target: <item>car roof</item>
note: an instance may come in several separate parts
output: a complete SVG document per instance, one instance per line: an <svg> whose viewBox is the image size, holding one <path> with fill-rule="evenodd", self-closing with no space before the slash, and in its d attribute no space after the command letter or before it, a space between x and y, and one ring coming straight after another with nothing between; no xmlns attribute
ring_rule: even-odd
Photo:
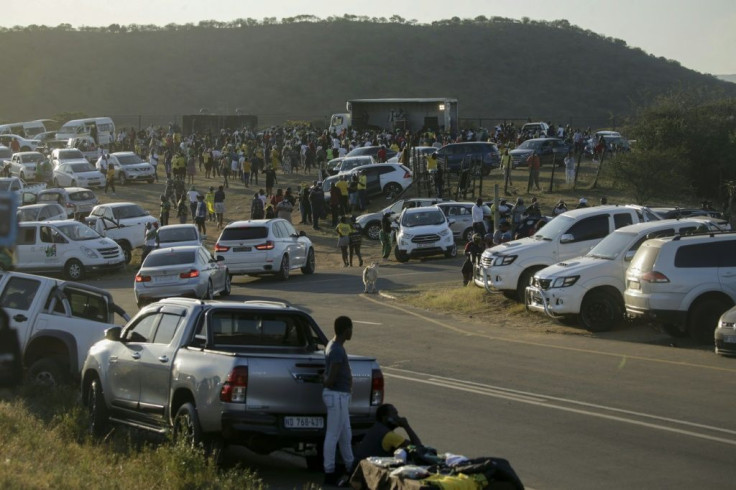
<svg viewBox="0 0 736 490"><path fill-rule="evenodd" d="M225 228L237 227L258 226L266 226L270 223L276 221L287 221L281 218L273 218L269 219L244 220L242 220L233 222L227 225Z"/></svg>
<svg viewBox="0 0 736 490"><path fill-rule="evenodd" d="M48 226L57 226L65 224L75 224L84 225L81 223L73 219L67 219L65 220L58 220L50 222L48 221L30 221L19 223L18 222L18 226L35 226L39 225Z"/></svg>
<svg viewBox="0 0 736 490"><path fill-rule="evenodd" d="M18 208L19 210L30 209L35 209L50 206L56 206L60 207L62 206L57 203L53 202L47 202L43 203L38 203L20 206Z"/></svg>
<svg viewBox="0 0 736 490"><path fill-rule="evenodd" d="M678 235L667 237L656 238L647 241L648 246L661 247L669 243L679 243L686 244L712 241L713 240L732 240L736 238L736 234L732 233L727 233L711 232L697 235L686 235L684 236Z"/></svg>
<svg viewBox="0 0 736 490"><path fill-rule="evenodd" d="M107 203L97 205L99 206L107 206L113 208L114 208L133 205L141 207L138 203L132 202L114 202L112 203Z"/></svg>
<svg viewBox="0 0 736 490"><path fill-rule="evenodd" d="M375 163L364 165L359 166L352 169L350 173L357 173L357 172L367 168L379 168L382 166L391 166L397 169L403 166L403 164L391 162L386 162L382 163Z"/></svg>
<svg viewBox="0 0 736 490"><path fill-rule="evenodd" d="M163 229L173 229L192 228L197 229L196 225L192 224L172 224L170 225L161 226L159 229L160 232Z"/></svg>
<svg viewBox="0 0 736 490"><path fill-rule="evenodd" d="M439 210L442 211L435 205L431 205L429 206L424 206L404 209L404 212L408 214L421 213L419 212L435 211Z"/></svg>
<svg viewBox="0 0 736 490"><path fill-rule="evenodd" d="M182 252L195 251L201 248L205 248L201 245L182 245L184 246L166 247L152 250L148 255L158 255L166 253L177 252Z"/></svg>
<svg viewBox="0 0 736 490"><path fill-rule="evenodd" d="M677 224L699 224L709 220L705 219L697 220L690 217L677 219L668 219L646 222L637 223L618 228L613 232L626 232L639 233L650 230L661 228L667 228Z"/></svg>

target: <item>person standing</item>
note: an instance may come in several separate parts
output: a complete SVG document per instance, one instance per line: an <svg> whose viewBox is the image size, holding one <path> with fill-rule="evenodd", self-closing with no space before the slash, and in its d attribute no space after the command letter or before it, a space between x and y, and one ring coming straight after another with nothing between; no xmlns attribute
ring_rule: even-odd
<svg viewBox="0 0 736 490"><path fill-rule="evenodd" d="M392 231L391 226L391 213L385 213L382 218L381 223L381 229L379 233L379 237L382 247L382 259L388 259L390 255L392 246L391 239L391 235Z"/></svg>
<svg viewBox="0 0 736 490"><path fill-rule="evenodd" d="M344 267L348 267L350 265L348 261L348 250L352 228L348 220L348 216L342 216L340 219L340 223L337 224L335 229L338 235L338 240L337 245L341 251Z"/></svg>
<svg viewBox="0 0 736 490"><path fill-rule="evenodd" d="M367 200L367 176L365 171L361 171L358 180L357 188L358 194L358 202L360 211L364 211L368 203Z"/></svg>
<svg viewBox="0 0 736 490"><path fill-rule="evenodd" d="M566 173L566 183L569 185L573 184L575 180L575 159L572 151L569 151L564 160L565 169Z"/></svg>
<svg viewBox="0 0 736 490"><path fill-rule="evenodd" d="M214 205L215 217L217 224L218 229L222 228L223 224L225 208L225 194L223 186L219 186L217 191L214 194Z"/></svg>
<svg viewBox="0 0 736 490"><path fill-rule="evenodd" d="M354 460L351 444L352 434L349 410L352 388L352 374L344 344L352 338L353 323L348 316L340 316L335 319L334 328L335 335L329 342L325 349L325 374L323 384L322 398L327 410L326 430L323 451L324 457L323 461L325 481L325 485L335 485L338 481L338 476L335 471L336 448L339 448L343 462L348 470L352 469Z"/></svg>
<svg viewBox="0 0 736 490"><path fill-rule="evenodd" d="M159 155L157 150L155 146L151 149L149 163L150 163L154 170L154 174L155 180L157 183L159 181L158 174Z"/></svg>
<svg viewBox="0 0 736 490"><path fill-rule="evenodd" d="M265 182L266 188L266 193L269 197L272 194L273 188L277 181L276 173L274 169L269 165L264 171L266 183Z"/></svg>
<svg viewBox="0 0 736 490"><path fill-rule="evenodd" d="M349 263L352 268L353 264L353 259L354 255L358 258L359 266L363 267L363 261L361 252L362 236L360 226L356 222L354 217L350 216L348 219L348 224L350 225L349 242Z"/></svg>
<svg viewBox="0 0 736 490"><path fill-rule="evenodd" d="M207 221L215 222L215 208L214 204L215 200L214 195L215 197L215 191L213 186L210 186L208 192L205 194L204 199L207 206L207 214L208 212Z"/></svg>
<svg viewBox="0 0 736 490"><path fill-rule="evenodd" d="M530 193L533 185L538 191L540 190L539 181L539 171L541 163L540 158L536 151L527 158L527 162L529 167L529 176L528 187L527 192Z"/></svg>
<svg viewBox="0 0 736 490"><path fill-rule="evenodd" d="M472 226L475 233L480 234L481 237L487 233L484 222L483 202L481 198L477 198L476 203L472 206L471 210Z"/></svg>
<svg viewBox="0 0 736 490"><path fill-rule="evenodd" d="M319 220L323 213L325 204L324 194L321 183L318 182L311 191L309 195L309 199L312 216L313 230L319 230Z"/></svg>
<svg viewBox="0 0 736 490"><path fill-rule="evenodd" d="M204 201L204 196L198 193L197 198L197 204L194 219L195 223L200 234L202 238L206 238L206 225L207 207Z"/></svg>
<svg viewBox="0 0 736 490"><path fill-rule="evenodd" d="M301 216L301 220L300 224L311 224L311 208L309 200L310 188L306 185L298 192L299 200L299 207ZM316 181L314 184L316 185Z"/></svg>
<svg viewBox="0 0 736 490"><path fill-rule="evenodd" d="M160 214L159 219L161 226L165 226L169 224L170 202L166 195L162 194L160 197Z"/></svg>
<svg viewBox="0 0 736 490"><path fill-rule="evenodd" d="M437 197L441 199L443 194L444 180L444 171L442 166L438 166L437 170L434 177Z"/></svg>
<svg viewBox="0 0 736 490"><path fill-rule="evenodd" d="M509 186L513 187L511 179L512 159L510 154L508 148L505 148L503 153L501 157L501 167L503 172L504 180L504 194L507 195Z"/></svg>
<svg viewBox="0 0 736 490"><path fill-rule="evenodd" d="M189 190L186 194L189 201L190 211L192 218L193 222L195 221L197 205L198 203L197 199L200 194L192 184Z"/></svg>
<svg viewBox="0 0 736 490"><path fill-rule="evenodd" d="M106 182L104 192L107 193L108 187L112 187L112 195L116 195L115 182L115 166L111 161L106 164L107 168L106 173Z"/></svg>
<svg viewBox="0 0 736 490"><path fill-rule="evenodd" d="M263 202L260 198L258 192L255 192L251 204L251 219L255 220L256 219L263 219L265 214L264 209Z"/></svg>
<svg viewBox="0 0 736 490"><path fill-rule="evenodd" d="M188 212L188 202L186 194L182 194L177 204L177 216L179 219L180 224L184 224L187 222Z"/></svg>

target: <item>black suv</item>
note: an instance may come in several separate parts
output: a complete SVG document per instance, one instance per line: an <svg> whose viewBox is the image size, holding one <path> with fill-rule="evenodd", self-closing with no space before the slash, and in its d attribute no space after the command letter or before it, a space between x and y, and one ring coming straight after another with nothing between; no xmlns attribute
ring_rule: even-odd
<svg viewBox="0 0 736 490"><path fill-rule="evenodd" d="M444 163L447 171L458 173L460 171L468 168L477 162L482 162L482 174L487 176L492 168L498 168L500 165L500 154L498 149L495 144L488 142L464 142L462 143L452 143L444 146L437 151L438 161Z"/></svg>

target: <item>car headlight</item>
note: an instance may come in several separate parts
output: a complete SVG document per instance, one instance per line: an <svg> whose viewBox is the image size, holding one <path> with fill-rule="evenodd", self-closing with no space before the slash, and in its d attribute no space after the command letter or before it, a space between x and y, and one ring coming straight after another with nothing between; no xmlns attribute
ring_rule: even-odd
<svg viewBox="0 0 736 490"><path fill-rule="evenodd" d="M723 328L729 328L733 329L736 328L736 323L732 322L722 321L720 323L720 327Z"/></svg>
<svg viewBox="0 0 736 490"><path fill-rule="evenodd" d="M400 239L403 239L410 240L413 238L413 234L412 234L404 232L399 234Z"/></svg>
<svg viewBox="0 0 736 490"><path fill-rule="evenodd" d="M511 264L516 260L518 256L514 255L500 255L495 258L493 265L496 266L506 266Z"/></svg>
<svg viewBox="0 0 736 490"><path fill-rule="evenodd" d="M560 288L569 287L575 284L580 277L578 274L577 276L557 277L552 283L550 288Z"/></svg>
<svg viewBox="0 0 736 490"><path fill-rule="evenodd" d="M83 246L81 247L80 247L84 254L88 256L90 258L98 258L98 254L93 250L87 247Z"/></svg>
<svg viewBox="0 0 736 490"><path fill-rule="evenodd" d="M446 229L438 233L442 237L446 237L451 233L449 229Z"/></svg>

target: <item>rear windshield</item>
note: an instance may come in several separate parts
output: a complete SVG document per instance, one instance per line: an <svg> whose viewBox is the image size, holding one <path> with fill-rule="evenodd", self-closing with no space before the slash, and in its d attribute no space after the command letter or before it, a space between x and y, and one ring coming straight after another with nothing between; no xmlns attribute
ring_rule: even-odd
<svg viewBox="0 0 736 490"><path fill-rule="evenodd" d="M90 164L82 163L76 163L71 165L70 166L72 171L75 172L89 172L97 170Z"/></svg>
<svg viewBox="0 0 736 490"><path fill-rule="evenodd" d="M47 193L39 194L37 198L38 202L58 202L61 196L62 196L60 193L48 192Z"/></svg>
<svg viewBox="0 0 736 490"><path fill-rule="evenodd" d="M225 312L214 312L208 322L212 335L214 345L245 346L296 347L305 347L307 343L307 335L308 327L300 317L272 313L236 312Z"/></svg>
<svg viewBox="0 0 736 490"><path fill-rule="evenodd" d="M246 240L267 238L268 234L268 228L261 226L255 226L251 227L240 227L226 228L222 234L220 240Z"/></svg>
<svg viewBox="0 0 736 490"><path fill-rule="evenodd" d="M69 198L73 201L86 201L95 199L95 194L91 191L86 190L84 191L77 191L69 193ZM94 170L94 168L90 167L90 170Z"/></svg>
<svg viewBox="0 0 736 490"><path fill-rule="evenodd" d="M134 154L130 155L117 155L118 162L122 165L135 165L133 164L145 163L137 155Z"/></svg>
<svg viewBox="0 0 736 490"><path fill-rule="evenodd" d="M58 159L73 159L77 158L81 159L85 157L80 150L76 149L71 149L67 150L62 150L58 152Z"/></svg>
<svg viewBox="0 0 736 490"><path fill-rule="evenodd" d="M163 229L159 230L158 235L159 243L165 243L197 240L197 231L193 228L179 228L177 229Z"/></svg>
<svg viewBox="0 0 736 490"><path fill-rule="evenodd" d="M184 264L192 264L195 260L195 251L175 251L173 252L159 253L149 254L146 258L141 267L151 267L168 266Z"/></svg>
<svg viewBox="0 0 736 490"><path fill-rule="evenodd" d="M648 246L645 244L640 247L633 258L629 268L636 271L644 273L652 271L656 260L661 249L660 247Z"/></svg>

